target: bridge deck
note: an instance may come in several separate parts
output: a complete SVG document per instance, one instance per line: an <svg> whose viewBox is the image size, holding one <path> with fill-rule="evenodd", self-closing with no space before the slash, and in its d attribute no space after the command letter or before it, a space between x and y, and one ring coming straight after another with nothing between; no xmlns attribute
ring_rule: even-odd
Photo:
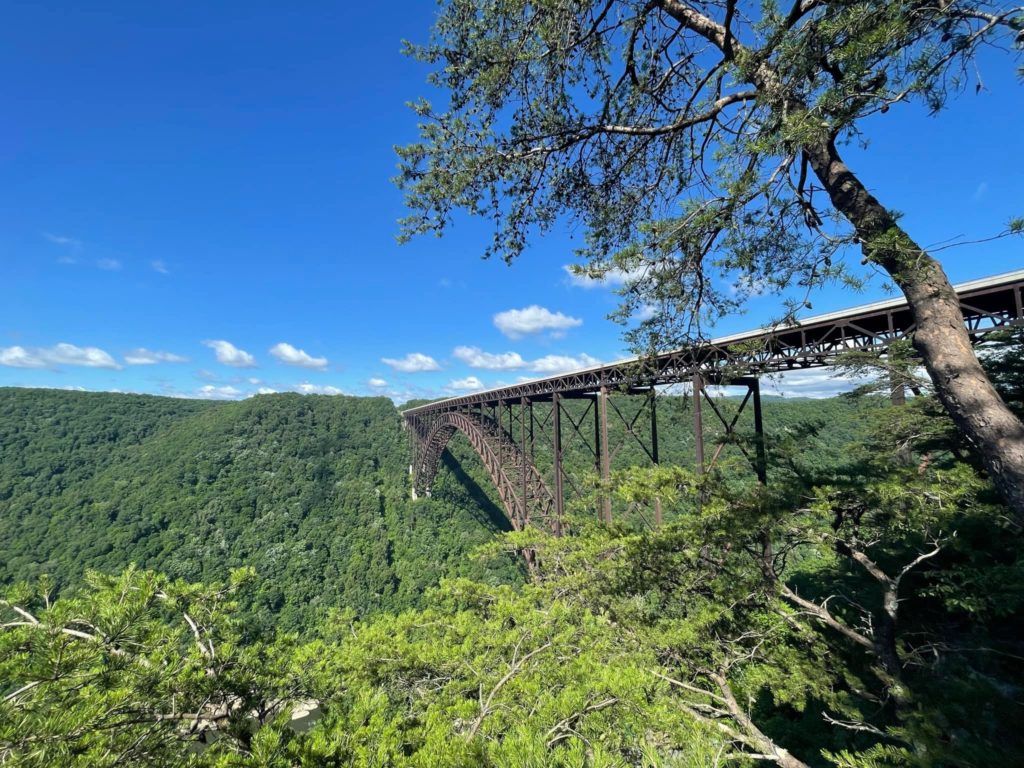
<svg viewBox="0 0 1024 768"><path fill-rule="evenodd" d="M647 386L688 381L698 372L711 381L728 365L729 376L752 375L827 365L841 353L861 349L884 351L890 342L909 336L915 328L907 301L897 298L800 320L789 326L762 329L718 338L695 346L645 358L636 357L509 386L446 399L403 411L405 417L459 410L471 405L492 405L514 400L543 401L555 393L568 396L595 392L602 387ZM1024 269L956 285L968 331L976 339L991 331L1024 321Z"/></svg>

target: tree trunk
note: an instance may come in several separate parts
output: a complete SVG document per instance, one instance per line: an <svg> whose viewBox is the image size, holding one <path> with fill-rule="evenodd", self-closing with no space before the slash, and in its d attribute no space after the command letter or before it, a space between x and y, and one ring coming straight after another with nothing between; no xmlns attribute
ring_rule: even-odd
<svg viewBox="0 0 1024 768"><path fill-rule="evenodd" d="M861 242L865 257L885 270L904 293L915 321L914 345L923 360L940 400L961 432L975 448L995 484L1007 501L1018 527L1024 526L1024 426L1007 407L993 387L974 353L956 295L940 264L910 238L899 226L894 218L864 186L842 160L832 140L805 147L808 162L828 193L834 206L853 224Z"/></svg>

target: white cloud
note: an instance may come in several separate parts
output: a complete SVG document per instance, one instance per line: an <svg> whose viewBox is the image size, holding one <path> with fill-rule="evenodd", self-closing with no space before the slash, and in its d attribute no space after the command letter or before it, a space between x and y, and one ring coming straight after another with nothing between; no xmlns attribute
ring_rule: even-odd
<svg viewBox="0 0 1024 768"><path fill-rule="evenodd" d="M71 237L52 234L43 232L43 237L50 242L67 249L70 252L58 257L57 262L61 264L70 265L78 263L78 254L81 249L82 245L81 241Z"/></svg>
<svg viewBox="0 0 1024 768"><path fill-rule="evenodd" d="M277 390L267 387L259 387L256 394L265 395L272 394L276 394Z"/></svg>
<svg viewBox="0 0 1024 768"><path fill-rule="evenodd" d="M337 395L344 394L342 390L336 387L325 385L318 385L307 382L294 385L293 390L302 394Z"/></svg>
<svg viewBox="0 0 1024 768"><path fill-rule="evenodd" d="M513 352L497 353L491 353L483 352L479 347L458 346L453 352L453 356L470 367L491 370L512 370L524 367L526 363L518 353Z"/></svg>
<svg viewBox="0 0 1024 768"><path fill-rule="evenodd" d="M96 266L102 270L111 271L115 271L120 270L122 265L119 260L111 258L103 258L96 261Z"/></svg>
<svg viewBox="0 0 1024 768"><path fill-rule="evenodd" d="M417 352L408 354L403 358L398 359L390 358L382 358L382 362L399 372L408 373L441 370L440 365L430 356Z"/></svg>
<svg viewBox="0 0 1024 768"><path fill-rule="evenodd" d="M646 303L641 305L633 315L634 318L640 321L644 321L652 319L657 314L658 310L656 306L652 304Z"/></svg>
<svg viewBox="0 0 1024 768"><path fill-rule="evenodd" d="M778 376L764 379L764 388L767 394L777 394L789 397L800 397L818 399L832 397L844 392L850 391L859 385L867 383L870 379L866 378L858 378L836 377L834 369L829 368L814 368L810 369L798 369L786 372Z"/></svg>
<svg viewBox="0 0 1024 768"><path fill-rule="evenodd" d="M552 312L546 308L534 305L521 309L508 310L494 314L493 321L495 326L505 335L514 339L530 334L551 331L556 335L562 335L567 329L580 326L584 323L581 319L565 315L560 312Z"/></svg>
<svg viewBox="0 0 1024 768"><path fill-rule="evenodd" d="M548 355L530 362L530 370L540 373L548 373L552 374L593 367L601 364L600 360L584 353L578 356L554 355Z"/></svg>
<svg viewBox="0 0 1024 768"><path fill-rule="evenodd" d="M150 262L150 265L154 271L165 275L169 274L169 270L166 264L163 260L158 259Z"/></svg>
<svg viewBox="0 0 1024 768"><path fill-rule="evenodd" d="M63 365L99 368L120 369L121 367L109 353L97 347L80 347L66 343L60 343L48 348L35 348L29 349L19 346L0 348L0 365L23 368L36 368L55 367Z"/></svg>
<svg viewBox="0 0 1024 768"><path fill-rule="evenodd" d="M42 357L20 346L11 346L13 347L0 348L0 365L22 368L42 368L47 366L48 364Z"/></svg>
<svg viewBox="0 0 1024 768"><path fill-rule="evenodd" d="M127 353L124 358L126 364L131 365L147 365L161 363L185 363L190 362L188 358L172 353L160 351L152 351L145 348L137 348Z"/></svg>
<svg viewBox="0 0 1024 768"><path fill-rule="evenodd" d="M447 385L450 389L463 391L470 390L483 390L484 386L480 379L474 376L469 376L464 378L452 380Z"/></svg>
<svg viewBox="0 0 1024 768"><path fill-rule="evenodd" d="M570 285L587 289L599 287L608 288L616 288L631 284L642 278L644 274L644 268L641 267L626 271L619 268L612 268L600 278L595 278L574 273L570 265L564 265L563 269L567 274Z"/></svg>
<svg viewBox="0 0 1024 768"><path fill-rule="evenodd" d="M206 340L201 343L214 350L217 361L222 364L234 367L255 367L255 360L254 356L247 352L236 347L228 341L222 340Z"/></svg>
<svg viewBox="0 0 1024 768"><path fill-rule="evenodd" d="M325 371L328 365L328 361L326 357L313 357L301 349L299 349L285 342L281 342L270 348L270 354L277 359L285 364L317 370Z"/></svg>
<svg viewBox="0 0 1024 768"><path fill-rule="evenodd" d="M368 385L373 388L383 388L388 386L388 382L381 378L375 377L368 380Z"/></svg>
<svg viewBox="0 0 1024 768"><path fill-rule="evenodd" d="M746 297L757 297L761 296L770 290L771 286L769 282L766 278L755 278L749 275L741 275L730 287L730 293L733 295L738 295Z"/></svg>
<svg viewBox="0 0 1024 768"><path fill-rule="evenodd" d="M241 390L229 385L225 386L205 385L196 391L196 396L201 399L222 400L238 399L242 394Z"/></svg>
<svg viewBox="0 0 1024 768"><path fill-rule="evenodd" d="M81 247L81 241L71 237L51 234L52 233L43 233L43 237L54 244L76 248Z"/></svg>
<svg viewBox="0 0 1024 768"><path fill-rule="evenodd" d="M974 192L973 197L974 201L980 201L986 196L988 189L989 184L985 181L981 181L977 186Z"/></svg>

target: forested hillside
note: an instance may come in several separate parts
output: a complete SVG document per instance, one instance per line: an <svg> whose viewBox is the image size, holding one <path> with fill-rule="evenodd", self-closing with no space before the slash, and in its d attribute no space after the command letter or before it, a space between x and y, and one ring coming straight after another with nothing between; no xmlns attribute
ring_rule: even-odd
<svg viewBox="0 0 1024 768"><path fill-rule="evenodd" d="M522 578L515 560L486 567L466 557L469 551L509 526L485 471L465 439L455 438L430 497L413 506L408 497L409 440L395 406L385 398L267 395L230 403L117 394L0 388L0 582L31 580L46 574L61 588L80 583L87 568L114 574L130 564L192 581L222 580L234 567L253 566L260 578L250 609L253 616L284 628L302 628L329 608L350 607L361 613L419 605L423 591L444 576L462 575L504 581ZM846 445L859 434L860 414L872 405L841 398L825 401L765 399L767 423L773 442L781 446L798 434L803 442L799 461L817 471L839 465ZM692 467L695 455L689 398L664 397L659 412L661 453L665 462ZM640 445L625 438L621 420L609 425L619 467L647 462ZM566 436L566 459L582 488L594 462L584 441ZM753 473L737 468L736 482L753 481ZM538 464L549 456L549 445L538 444ZM722 431L708 414L707 435ZM723 410L735 409L736 400L722 399ZM635 405L620 401L624 412Z"/></svg>
<svg viewBox="0 0 1024 768"><path fill-rule="evenodd" d="M926 394L900 406L867 394L824 401L765 401L770 484L761 488L734 446L714 471L699 477L692 469L692 411L683 398L664 398L658 426L674 463L631 471L621 464L606 489L593 486L574 506L569 535L557 539L537 529L509 534L480 465L463 439L454 439L429 499L409 500L407 440L396 408L386 399L278 395L216 404L122 395L0 389L1 556L6 584L0 604L0 761L22 766L338 766L668 767L774 763L784 768L1015 765L1024 751L1019 727L1024 686L1021 540L994 488L935 400ZM1020 362L1019 345L989 359L995 380ZM593 512L598 493L614 495L615 524L599 525ZM291 712L315 703L321 718L309 729L290 724ZM647 523L655 497L664 504L666 524L655 531ZM592 458L578 445L570 463L582 479ZM522 550L534 551L535 570L523 568Z"/></svg>
<svg viewBox="0 0 1024 768"><path fill-rule="evenodd" d="M0 580L7 582L49 575L62 587L80 583L87 568L115 574L131 563L190 580L222 579L234 568L251 565L259 575L259 588L253 598L252 613L285 628L299 628L330 607L352 607L360 613L418 605L424 589L444 575L464 574L505 580L518 578L519 568L511 562L489 571L467 560L466 552L489 538L503 523L499 515L488 515L464 492L441 492L412 510L407 497L408 443L394 405L387 399L268 394L238 403L217 403L120 394L6 389L0 391Z"/></svg>

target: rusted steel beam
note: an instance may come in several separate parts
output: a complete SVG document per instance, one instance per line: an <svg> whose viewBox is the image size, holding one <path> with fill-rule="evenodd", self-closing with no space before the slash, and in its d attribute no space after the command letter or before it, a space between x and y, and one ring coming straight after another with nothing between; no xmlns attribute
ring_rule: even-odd
<svg viewBox="0 0 1024 768"><path fill-rule="evenodd" d="M564 525L565 479L580 494L572 475L565 471L562 417L567 417L576 436L593 452L595 471L607 483L614 451L609 442L608 411L609 404L625 425L625 435L637 439L655 465L659 462L655 386L691 382L693 390L695 448L698 474L708 472L702 406L705 399L730 435L749 400L754 410L755 456L738 443L764 484L767 480L767 460L758 376L766 372L792 370L828 365L840 354L857 349L884 354L893 341L911 337L916 327L909 309L903 300L892 300L768 329L713 340L657 356L634 358L508 387L440 401L402 412L411 438L413 493L428 495L441 453L454 431L464 431L490 473L511 521L518 528L534 520L559 533ZM956 286L967 330L976 344L992 331L1024 324L1024 269L1014 273ZM554 495L549 491L535 464L533 403L552 403ZM635 429L643 407L629 420L609 398L612 391L649 396L651 443L649 451ZM708 394L707 385L745 385L749 389L735 416L728 421ZM569 399L589 401L577 420L563 405ZM611 521L611 499L602 492L599 512L602 520ZM594 408L594 442L592 448L584 424ZM660 500L656 500L655 524L661 524ZM518 404L519 436L515 437L515 409ZM712 466L724 445L716 446Z"/></svg>
<svg viewBox="0 0 1024 768"><path fill-rule="evenodd" d="M727 367L734 372L737 368L751 375L828 365L837 355L854 350L873 350L882 355L894 340L911 337L915 328L910 310L903 299L894 299L799 321L793 325L779 326L707 341L690 347L647 358L634 358L512 386L449 399L407 410L404 414L459 410L469 404L494 403L525 397L539 401L548 399L556 392L565 397L597 393L602 385L612 389L688 382L696 371L702 373L706 382L714 383ZM974 342L982 340L987 333L1024 322L1024 270L955 286L960 299L966 325Z"/></svg>
<svg viewBox="0 0 1024 768"><path fill-rule="evenodd" d="M527 406L527 398L524 397L520 399L520 427L521 465L520 469L521 475L521 496L525 526L529 519L529 464L530 460L527 454L527 439L526 422L524 417Z"/></svg>
<svg viewBox="0 0 1024 768"><path fill-rule="evenodd" d="M561 396L555 392L552 397L553 413L553 450L554 482L555 488L554 495L555 513L554 530L556 535L561 535L564 516L563 460L562 449L561 416Z"/></svg>
<svg viewBox="0 0 1024 768"><path fill-rule="evenodd" d="M610 478L610 455L608 433L608 390L607 386L602 385L599 391L598 426L599 432L597 436L600 454L599 469L602 484L605 488L601 495L601 510L602 518L606 524L610 524L612 518L611 499L607 491L607 484Z"/></svg>
<svg viewBox="0 0 1024 768"><path fill-rule="evenodd" d="M705 471L705 465L703 425L701 402L703 398L703 379L700 373L695 373L692 379L693 385L693 391L692 395L693 403L694 429L697 474L703 475Z"/></svg>
<svg viewBox="0 0 1024 768"><path fill-rule="evenodd" d="M657 393L654 387L650 387L649 392L650 423L651 433L651 458L655 466L659 464L659 448L656 407ZM655 527L660 528L662 524L662 505L660 496L656 496L655 501Z"/></svg>
<svg viewBox="0 0 1024 768"><path fill-rule="evenodd" d="M753 378L748 386L753 394L754 422L755 434L755 449L757 458L756 469L759 482L763 485L767 485L767 448L765 439L759 379Z"/></svg>

